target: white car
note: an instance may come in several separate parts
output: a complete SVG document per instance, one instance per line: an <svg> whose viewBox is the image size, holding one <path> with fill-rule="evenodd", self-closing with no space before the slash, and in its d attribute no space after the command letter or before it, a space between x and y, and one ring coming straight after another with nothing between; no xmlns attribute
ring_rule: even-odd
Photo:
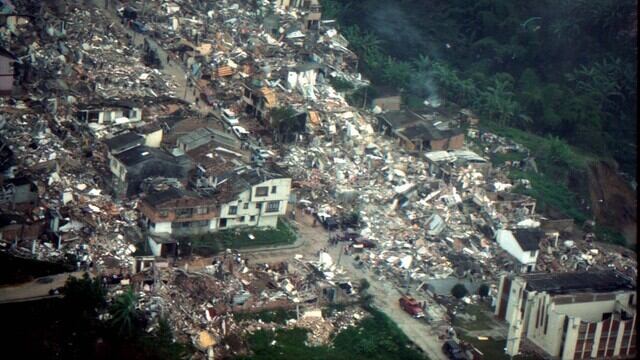
<svg viewBox="0 0 640 360"><path fill-rule="evenodd" d="M250 134L249 131L244 128L240 126L232 126L232 130L238 139L243 140L247 139L248 135Z"/></svg>
<svg viewBox="0 0 640 360"><path fill-rule="evenodd" d="M276 155L272 152L268 150L256 148L252 150L252 161L263 162L275 156Z"/></svg>
<svg viewBox="0 0 640 360"><path fill-rule="evenodd" d="M237 115L232 111L228 109L223 109L221 113L222 114L222 118L228 125L233 126L239 125L239 121Z"/></svg>

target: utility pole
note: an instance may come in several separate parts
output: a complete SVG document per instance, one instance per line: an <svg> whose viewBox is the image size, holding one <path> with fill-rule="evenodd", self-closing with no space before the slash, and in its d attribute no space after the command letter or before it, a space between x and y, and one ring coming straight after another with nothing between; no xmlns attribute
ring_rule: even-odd
<svg viewBox="0 0 640 360"><path fill-rule="evenodd" d="M144 18L146 7L146 0L143 0L142 7L142 12L141 17Z"/></svg>
<svg viewBox="0 0 640 360"><path fill-rule="evenodd" d="M185 91L183 97L184 100L186 101L187 92L189 83L189 79L188 74L185 73L185 87L184 85Z"/></svg>
<svg viewBox="0 0 640 360"><path fill-rule="evenodd" d="M364 97L363 102L362 108L364 109L366 105L367 94L368 90L368 86L366 86L365 89Z"/></svg>

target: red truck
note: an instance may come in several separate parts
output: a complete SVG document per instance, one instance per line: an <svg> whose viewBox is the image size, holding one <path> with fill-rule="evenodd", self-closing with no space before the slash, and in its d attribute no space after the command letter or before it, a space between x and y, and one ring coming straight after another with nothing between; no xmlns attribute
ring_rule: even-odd
<svg viewBox="0 0 640 360"><path fill-rule="evenodd" d="M415 318L420 318L424 317L424 313L421 306L415 299L409 296L402 296L399 300L400 307L406 312Z"/></svg>

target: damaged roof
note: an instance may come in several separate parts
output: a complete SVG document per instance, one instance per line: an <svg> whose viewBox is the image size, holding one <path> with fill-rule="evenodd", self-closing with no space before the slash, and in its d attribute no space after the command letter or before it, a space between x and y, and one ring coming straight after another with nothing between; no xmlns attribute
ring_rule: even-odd
<svg viewBox="0 0 640 360"><path fill-rule="evenodd" d="M397 111L390 111L377 116L382 119L389 124L392 128L397 129L401 129L425 120L420 116L412 112L401 110Z"/></svg>
<svg viewBox="0 0 640 360"><path fill-rule="evenodd" d="M168 201L181 198L184 196L184 191L171 187L169 189L162 191L152 192L146 195L144 199L147 203L153 206L160 205Z"/></svg>
<svg viewBox="0 0 640 360"><path fill-rule="evenodd" d="M605 270L601 271L587 271L560 273L533 273L520 275L527 283L526 288L530 291L542 291L554 294L559 294L577 292L609 292L621 290L633 290L635 287L631 280L615 270Z"/></svg>
<svg viewBox="0 0 640 360"><path fill-rule="evenodd" d="M79 104L78 108L82 110L98 109L115 108L122 108L131 109L141 107L136 103L128 99L100 99L83 104Z"/></svg>
<svg viewBox="0 0 640 360"><path fill-rule="evenodd" d="M524 251L532 251L539 250L539 244L540 240L544 237L544 232L538 229L519 229L515 231L514 237L520 246Z"/></svg>
<svg viewBox="0 0 640 360"><path fill-rule="evenodd" d="M112 151L116 151L137 146L144 144L144 137L138 134L131 132L126 132L108 139L104 140L104 142L108 147Z"/></svg>
<svg viewBox="0 0 640 360"><path fill-rule="evenodd" d="M164 160L170 163L176 157L166 152L159 149L152 148L145 146L140 146L134 148L115 155L116 158L120 161L126 166L134 166L141 163L151 159Z"/></svg>

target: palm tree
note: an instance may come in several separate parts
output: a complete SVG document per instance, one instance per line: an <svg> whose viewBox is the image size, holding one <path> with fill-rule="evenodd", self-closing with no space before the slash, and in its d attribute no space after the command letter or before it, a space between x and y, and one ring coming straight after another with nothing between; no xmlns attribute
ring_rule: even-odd
<svg viewBox="0 0 640 360"><path fill-rule="evenodd" d="M478 90L473 80L469 78L459 82L459 94L456 99L466 106L466 105L470 103L472 99L477 96Z"/></svg>
<svg viewBox="0 0 640 360"><path fill-rule="evenodd" d="M398 87L402 87L407 84L411 75L411 68L409 64L404 62L398 61L390 57L388 57L385 63L382 75L382 79L386 82Z"/></svg>
<svg viewBox="0 0 640 360"><path fill-rule="evenodd" d="M375 52L379 52L380 50L381 41L373 34L369 32L362 32L357 25L347 27L344 31L343 34L347 39L354 50L361 55L365 55L369 53Z"/></svg>
<svg viewBox="0 0 640 360"><path fill-rule="evenodd" d="M451 68L445 64L441 63L433 63L432 67L431 74L437 82L440 87L440 92L443 97L448 98L455 92L457 88L460 81L456 72Z"/></svg>
<svg viewBox="0 0 640 360"><path fill-rule="evenodd" d="M339 20L348 10L352 4L348 3L347 4L343 4L338 1L334 0L326 0L322 2L322 11L323 19L334 19Z"/></svg>
<svg viewBox="0 0 640 360"><path fill-rule="evenodd" d="M375 51L380 49L381 41L373 34L369 32L365 32L361 38L360 40L361 42L360 46L364 54L374 51Z"/></svg>
<svg viewBox="0 0 640 360"><path fill-rule="evenodd" d="M135 323L138 319L139 313L137 309L138 300L137 296L133 290L129 287L124 293L117 297L111 307L110 312L112 317L111 322L114 327L117 328L121 335L126 336L132 335L135 327Z"/></svg>
<svg viewBox="0 0 640 360"><path fill-rule="evenodd" d="M598 102L601 111L605 111L605 108L618 110L625 99L625 94L624 85L626 78L624 63L618 58L606 58L601 61L594 63L588 67L582 65L571 73L566 75L567 80L575 85L575 88L579 94L589 96Z"/></svg>
<svg viewBox="0 0 640 360"><path fill-rule="evenodd" d="M496 120L501 125L507 125L515 114L517 108L517 104L513 99L513 94L509 88L511 84L504 80L495 78L493 86L488 87L486 91L482 95L482 101L481 108L487 116Z"/></svg>
<svg viewBox="0 0 640 360"><path fill-rule="evenodd" d="M580 25L576 20L572 18L563 17L556 20L551 26L551 31L557 39L559 39L563 44L567 44L574 40L579 39L581 33L581 29Z"/></svg>
<svg viewBox="0 0 640 360"><path fill-rule="evenodd" d="M69 307L82 312L83 316L92 317L95 315L97 309L102 307L106 304L105 299L106 292L98 278L92 280L86 272L81 279L76 278L72 276L68 278L65 284L64 295L64 301Z"/></svg>
<svg viewBox="0 0 640 360"><path fill-rule="evenodd" d="M432 62L431 58L429 56L420 54L417 58L413 60L413 64L417 72L424 72L428 71L431 66Z"/></svg>

